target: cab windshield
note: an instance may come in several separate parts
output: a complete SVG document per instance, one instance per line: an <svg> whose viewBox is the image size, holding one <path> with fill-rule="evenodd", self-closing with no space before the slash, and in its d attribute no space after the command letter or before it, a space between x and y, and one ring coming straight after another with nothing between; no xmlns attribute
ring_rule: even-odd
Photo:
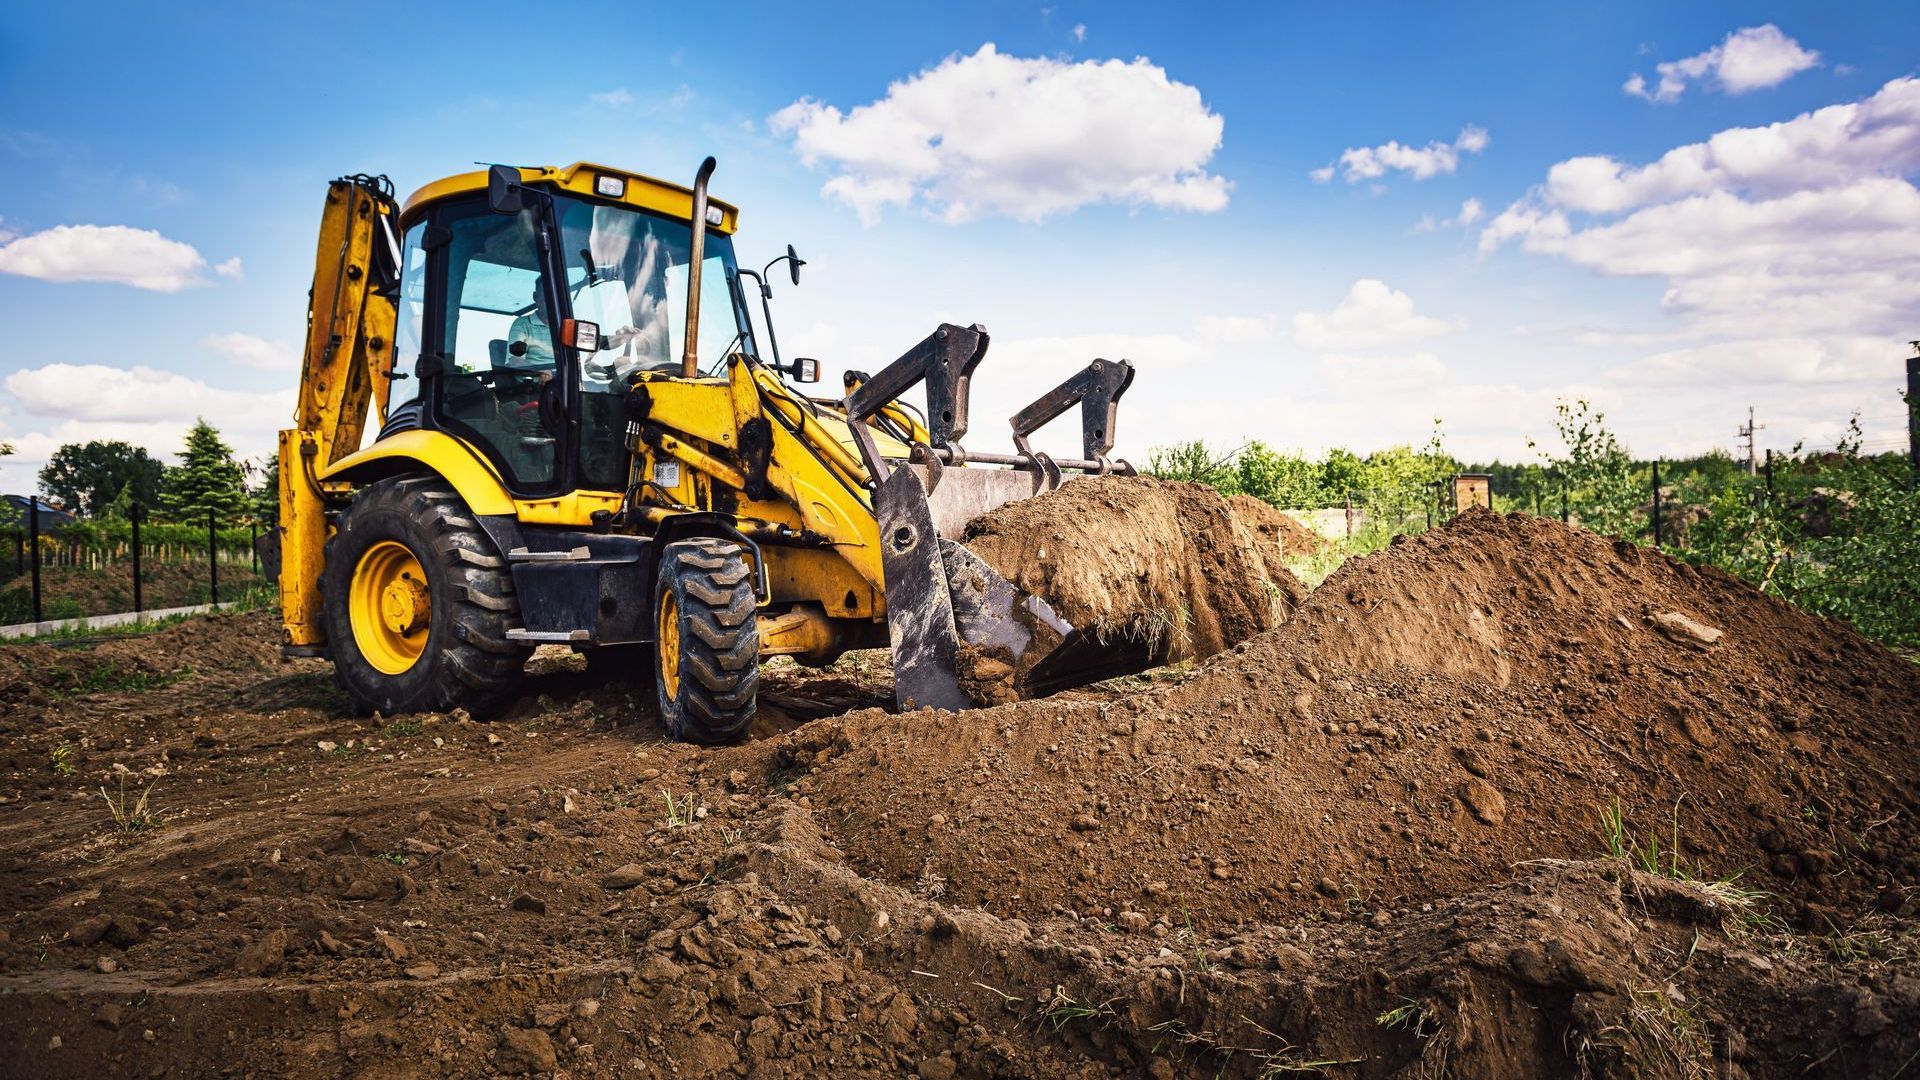
<svg viewBox="0 0 1920 1080"><path fill-rule="evenodd" d="M601 331L602 349L584 360L580 388L589 393L609 393L624 388L633 374L643 371L679 372L682 363L691 229L687 223L635 209L562 196L555 199L567 270L567 285L575 318L596 323ZM704 247L698 351L701 372L715 372L732 350L756 355L750 323L738 303L733 283L736 264L730 238L709 231Z"/></svg>

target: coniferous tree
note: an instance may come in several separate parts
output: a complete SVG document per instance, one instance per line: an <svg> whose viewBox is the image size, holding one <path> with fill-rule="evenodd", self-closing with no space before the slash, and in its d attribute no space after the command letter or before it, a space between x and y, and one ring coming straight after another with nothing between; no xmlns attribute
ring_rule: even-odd
<svg viewBox="0 0 1920 1080"><path fill-rule="evenodd" d="M197 420L187 436L179 465L167 471L162 499L165 512L172 519L185 523L204 522L210 509L223 520L238 516L246 510L248 502L241 465L234 460L232 449L222 441L217 430L202 418Z"/></svg>
<svg viewBox="0 0 1920 1080"><path fill-rule="evenodd" d="M269 456L261 470L259 482L249 491L249 513L262 521L277 520L279 509L279 459L277 451Z"/></svg>

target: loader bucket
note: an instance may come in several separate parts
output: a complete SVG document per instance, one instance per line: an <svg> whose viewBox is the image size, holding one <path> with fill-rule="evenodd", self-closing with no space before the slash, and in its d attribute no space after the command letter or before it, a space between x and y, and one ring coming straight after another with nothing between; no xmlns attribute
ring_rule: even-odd
<svg viewBox="0 0 1920 1080"><path fill-rule="evenodd" d="M1167 642L1105 637L1068 623L1043 598L1024 593L961 543L968 523L1001 505L1050 492L1079 474L1133 473L1126 461L1109 460L1118 401L1134 377L1130 362L1097 359L1010 418L1014 454L969 452L959 445L967 430L970 379L988 350L986 329L946 324L872 377L849 371L842 411L873 486L873 506L879 529L898 706L966 709L982 702L982 671L992 672L993 691L985 697L1039 696L1164 664ZM904 459L883 457L868 424L912 387L925 386L926 438ZM1077 405L1081 408L1083 457L1057 460L1030 447L1028 436Z"/></svg>
<svg viewBox="0 0 1920 1080"><path fill-rule="evenodd" d="M899 469L876 492L876 513L881 529L897 703L903 708L925 706L958 710L980 704L983 684L1000 684L1019 697L1037 697L1165 664L1169 643L1122 637L1109 639L1069 624L1043 598L1023 592L959 541L971 519L1005 503L1043 493L1052 488L1026 471L987 468L943 469L932 492L927 491L928 470L916 466Z"/></svg>

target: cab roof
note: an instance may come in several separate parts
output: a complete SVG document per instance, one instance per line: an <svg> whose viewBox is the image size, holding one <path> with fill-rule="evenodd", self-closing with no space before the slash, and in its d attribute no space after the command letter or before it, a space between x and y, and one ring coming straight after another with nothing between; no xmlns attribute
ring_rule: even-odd
<svg viewBox="0 0 1920 1080"><path fill-rule="evenodd" d="M686 221L692 219L692 188L612 167L583 161L563 167L543 166L517 167L524 184L543 184L601 202L626 204ZM454 196L485 190L488 184L487 171L473 171L434 181L417 190L406 201L399 217L403 228L410 226L429 205ZM709 197L709 206L720 209L723 220L712 228L729 236L738 229L738 210L734 205ZM625 195L614 199L597 193L596 180L603 175L625 179Z"/></svg>

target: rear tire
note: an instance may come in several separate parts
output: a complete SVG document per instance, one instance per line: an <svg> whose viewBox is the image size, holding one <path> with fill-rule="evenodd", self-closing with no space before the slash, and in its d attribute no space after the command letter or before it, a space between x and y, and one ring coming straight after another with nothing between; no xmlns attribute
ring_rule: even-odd
<svg viewBox="0 0 1920 1080"><path fill-rule="evenodd" d="M705 538L671 542L662 553L655 591L656 639L654 653L656 696L663 721L673 737L705 745L727 745L745 739L754 713L759 675L759 642L756 601L748 559L736 544Z"/></svg>
<svg viewBox="0 0 1920 1080"><path fill-rule="evenodd" d="M459 495L437 476L409 476L383 480L360 491L326 543L321 584L325 620L337 683L360 710L390 714L465 709L478 720L493 717L516 696L530 648L507 640L506 632L520 623L510 570Z"/></svg>

